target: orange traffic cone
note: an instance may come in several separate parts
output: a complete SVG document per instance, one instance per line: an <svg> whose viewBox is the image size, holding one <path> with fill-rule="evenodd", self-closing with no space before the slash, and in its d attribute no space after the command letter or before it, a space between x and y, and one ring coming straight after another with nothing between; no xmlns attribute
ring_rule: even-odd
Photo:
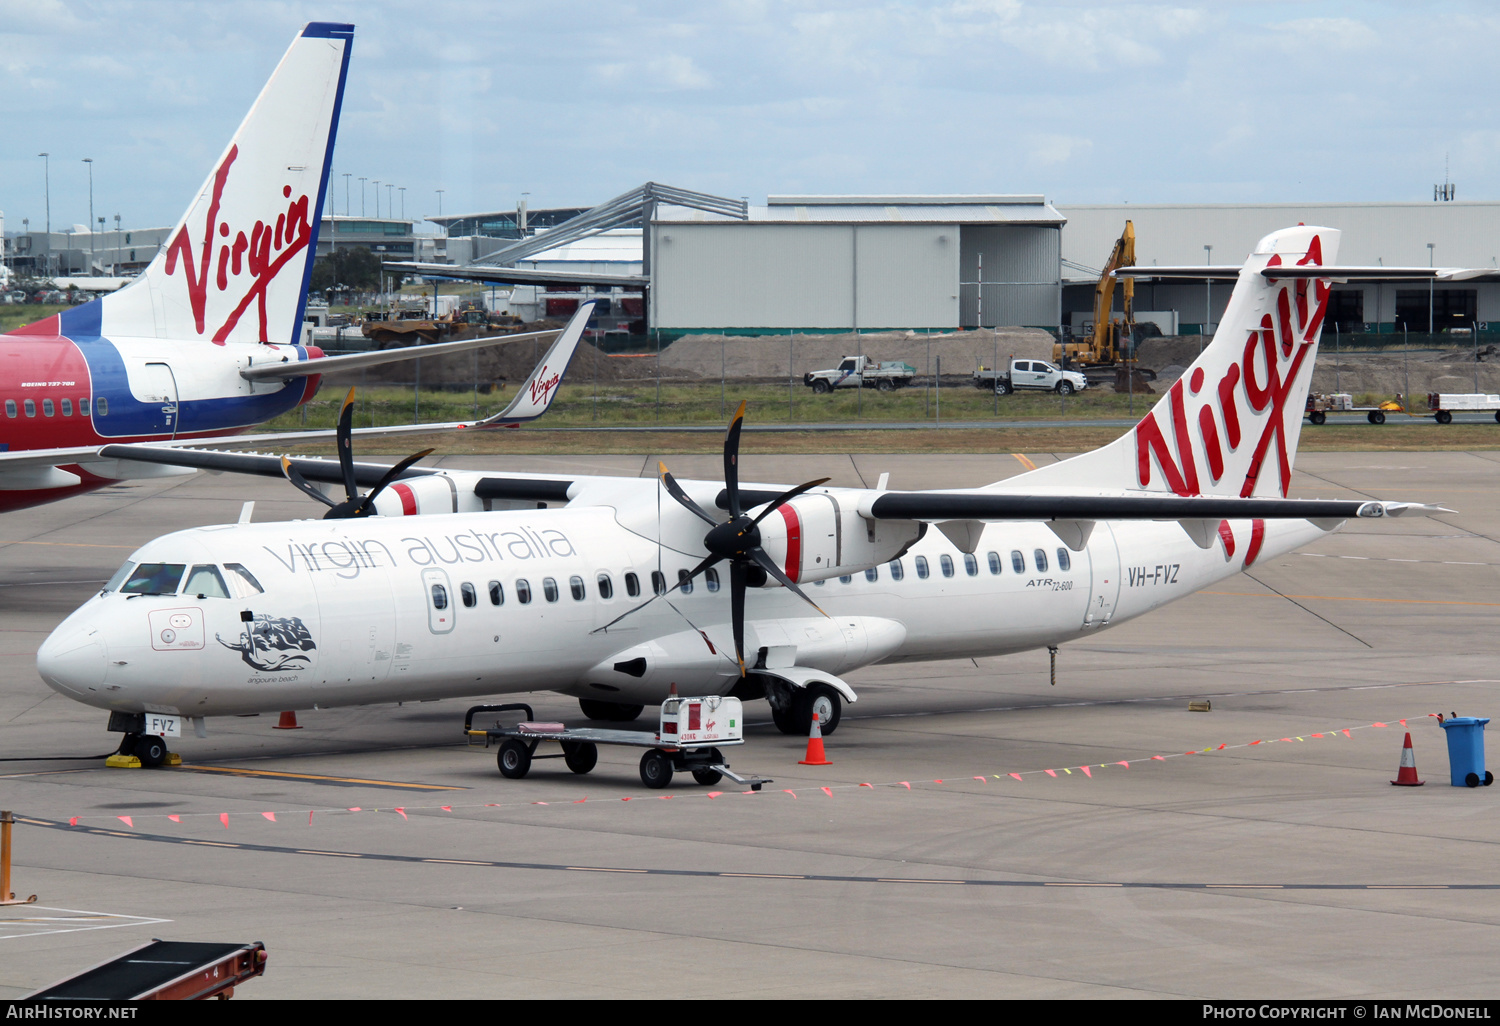
<svg viewBox="0 0 1500 1026"><path fill-rule="evenodd" d="M280 715L279 723L272 729L301 729L296 719L296 715L294 711L283 711Z"/></svg>
<svg viewBox="0 0 1500 1026"><path fill-rule="evenodd" d="M812 765L816 766L831 765L830 761L826 759L820 725L820 718L814 713L811 722L810 733L805 758L799 761L799 765Z"/></svg>
<svg viewBox="0 0 1500 1026"><path fill-rule="evenodd" d="M1408 786L1422 786L1425 782L1418 779L1410 733L1406 732L1398 772L1398 778L1390 782L1395 785Z"/></svg>

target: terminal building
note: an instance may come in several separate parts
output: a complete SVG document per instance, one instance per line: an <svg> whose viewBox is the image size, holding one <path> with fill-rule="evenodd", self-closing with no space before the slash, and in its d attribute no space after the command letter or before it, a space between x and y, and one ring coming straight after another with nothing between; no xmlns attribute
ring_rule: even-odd
<svg viewBox="0 0 1500 1026"><path fill-rule="evenodd" d="M407 262L403 270L453 275L514 285L513 308L562 317L586 297L604 298L609 328L676 335L698 332L741 334L1022 326L1081 329L1093 319L1094 284L1127 220L1133 221L1138 265L1240 264L1262 236L1293 223L1321 224L1342 230L1339 263L1367 265L1496 268L1496 276L1433 286L1395 282L1335 286L1328 322L1340 332L1500 328L1500 202L1458 202L1328 204L1056 205L1039 195L771 196L764 206L650 183L595 208L552 210L548 229L518 211L448 217L447 225L484 234L448 239L440 263ZM1156 282L1138 281L1135 307L1168 334L1196 334L1217 324L1230 295L1229 283Z"/></svg>

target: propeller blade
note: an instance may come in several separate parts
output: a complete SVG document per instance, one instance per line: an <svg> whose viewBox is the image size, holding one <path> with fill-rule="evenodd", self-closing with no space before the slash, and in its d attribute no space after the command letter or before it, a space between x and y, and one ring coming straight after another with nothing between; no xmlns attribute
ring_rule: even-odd
<svg viewBox="0 0 1500 1026"><path fill-rule="evenodd" d="M789 490L771 501L763 511L752 521L751 526L756 526L772 512L780 506L801 494L815 487L822 485L832 478L824 478L808 482Z"/></svg>
<svg viewBox="0 0 1500 1026"><path fill-rule="evenodd" d="M355 387L351 386L342 406L337 426L336 437L338 457L343 476L346 498L350 501L356 500L359 495L353 464L352 449L352 421Z"/></svg>
<svg viewBox="0 0 1500 1026"><path fill-rule="evenodd" d="M371 491L364 496L350 514L351 517L367 516L372 509L374 500L381 491L413 464L435 451L432 447L410 455L390 468ZM352 465L349 470L352 474Z"/></svg>
<svg viewBox="0 0 1500 1026"><path fill-rule="evenodd" d="M316 488L308 483L301 473L297 470L288 457L282 456L281 463L284 476L295 486L306 494L332 508L336 503Z"/></svg>
<svg viewBox="0 0 1500 1026"><path fill-rule="evenodd" d="M664 598L680 588L686 583L691 581L704 571L721 561L724 557L712 555L704 560L685 577L680 580L670 588L660 594L655 594L644 602L628 610L608 623L590 632L594 634L605 631L627 617L643 609L659 598Z"/></svg>
<svg viewBox="0 0 1500 1026"><path fill-rule="evenodd" d="M756 564L794 593L803 599L825 617L828 615L794 582L782 571L762 548L756 546L749 554Z"/></svg>
<svg viewBox="0 0 1500 1026"><path fill-rule="evenodd" d="M739 499L738 458L740 437L747 403L742 400L726 434L723 456L724 466L724 477L731 520L736 519L742 514Z"/></svg>
<svg viewBox="0 0 1500 1026"><path fill-rule="evenodd" d="M747 567L742 560L732 560L730 568L730 581L732 612L732 624L736 655L741 677L747 676L744 656L744 623L747 580Z"/></svg>
<svg viewBox="0 0 1500 1026"><path fill-rule="evenodd" d="M719 527L719 522L699 507L677 483L663 463L658 462L661 479L670 495L686 508L712 527Z"/></svg>

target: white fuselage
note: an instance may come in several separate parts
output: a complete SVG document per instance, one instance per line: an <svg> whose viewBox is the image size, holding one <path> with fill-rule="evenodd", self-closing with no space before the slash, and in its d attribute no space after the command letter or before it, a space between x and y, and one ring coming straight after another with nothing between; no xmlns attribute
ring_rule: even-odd
<svg viewBox="0 0 1500 1026"><path fill-rule="evenodd" d="M701 577L690 594L673 593L604 632L597 629L650 597L657 567L671 584L703 554L679 553L620 525L611 506L414 517L211 526L163 536L133 553L129 564L183 566L181 586L171 594L99 593L65 620L39 650L38 667L47 683L70 698L111 710L205 716L543 690L621 702L658 702L674 682L682 693L725 693L739 681L731 635L727 568L717 588ZM803 587L828 614L825 618L782 587L751 588L747 601L746 662L773 649L796 665L838 675L872 663L995 655L1062 643L1141 614L1243 570L1251 523L1229 524L1240 545L1231 557L1222 541L1201 549L1176 522L1100 522L1081 552L1068 552L1043 523L988 524L971 562L940 531L930 531L899 559L901 580L890 563ZM1267 521L1258 557L1285 552L1326 533L1307 521ZM194 566L214 566L230 583L226 597L186 592ZM646 672L618 672L617 662L644 656ZM249 570L254 586L224 568L230 563Z"/></svg>

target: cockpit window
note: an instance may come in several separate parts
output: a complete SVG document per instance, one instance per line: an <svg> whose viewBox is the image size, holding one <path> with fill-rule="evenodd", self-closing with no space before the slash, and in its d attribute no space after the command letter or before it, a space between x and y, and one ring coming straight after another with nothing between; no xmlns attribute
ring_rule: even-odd
<svg viewBox="0 0 1500 1026"><path fill-rule="evenodd" d="M157 595L164 594L175 594L186 568L186 564L141 563L134 571L126 582L120 589L121 593Z"/></svg>
<svg viewBox="0 0 1500 1026"><path fill-rule="evenodd" d="M136 564L130 561L126 561L115 573L104 586L103 592L111 592L116 590L129 576Z"/></svg>
<svg viewBox="0 0 1500 1026"><path fill-rule="evenodd" d="M195 565L188 577L185 594L197 596L201 598L228 598L229 594L224 581L217 568L211 565Z"/></svg>
<svg viewBox="0 0 1500 1026"><path fill-rule="evenodd" d="M228 574L228 580L236 598L249 598L264 592L254 575L243 565L235 563L225 563L225 569Z"/></svg>

